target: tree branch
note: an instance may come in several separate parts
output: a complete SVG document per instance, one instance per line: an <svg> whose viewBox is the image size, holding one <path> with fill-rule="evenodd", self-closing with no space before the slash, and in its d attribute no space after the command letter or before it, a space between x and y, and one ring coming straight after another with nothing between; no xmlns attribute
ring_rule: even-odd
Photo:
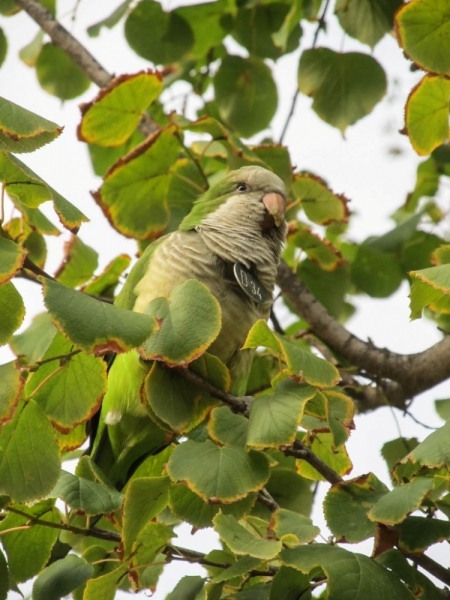
<svg viewBox="0 0 450 600"><path fill-rule="evenodd" d="M113 80L114 75L108 72L82 44L63 26L57 21L49 11L47 11L41 3L35 0L16 0L16 2L50 37L55 45L59 46L83 72L90 80L101 88L105 87ZM144 113L139 124L139 130L146 137L158 129L158 125L152 121L148 114Z"/></svg>
<svg viewBox="0 0 450 600"><path fill-rule="evenodd" d="M376 378L389 380L379 382L391 406L404 409L407 400L449 378L450 342L450 335L424 352L408 355L398 354L387 349L375 347L371 342L364 342L356 336L352 334L329 314L325 308L313 295L283 261L279 266L277 282L285 296L303 318L308 322L315 334L333 350L341 355L351 363Z"/></svg>

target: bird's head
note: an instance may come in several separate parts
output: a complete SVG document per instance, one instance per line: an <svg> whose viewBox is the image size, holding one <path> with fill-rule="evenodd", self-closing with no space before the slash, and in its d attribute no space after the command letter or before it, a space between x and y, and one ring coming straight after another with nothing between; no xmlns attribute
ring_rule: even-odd
<svg viewBox="0 0 450 600"><path fill-rule="evenodd" d="M275 232L274 230L284 238L285 232L286 188L283 182L278 176L264 168L257 166L247 166L231 172L213 186L195 202L191 211L182 222L180 227L184 230L196 229L199 225L237 231L245 230L248 235Z"/></svg>

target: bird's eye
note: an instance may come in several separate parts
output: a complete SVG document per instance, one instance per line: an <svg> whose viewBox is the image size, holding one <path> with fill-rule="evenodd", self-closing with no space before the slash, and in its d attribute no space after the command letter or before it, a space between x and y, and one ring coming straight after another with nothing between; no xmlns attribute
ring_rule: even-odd
<svg viewBox="0 0 450 600"><path fill-rule="evenodd" d="M249 189L248 185L242 182L241 182L237 184L237 190L241 192L247 192Z"/></svg>

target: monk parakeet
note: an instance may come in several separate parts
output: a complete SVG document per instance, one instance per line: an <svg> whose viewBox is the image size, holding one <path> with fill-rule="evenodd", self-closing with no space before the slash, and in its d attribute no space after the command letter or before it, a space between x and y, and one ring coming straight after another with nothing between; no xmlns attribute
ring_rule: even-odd
<svg viewBox="0 0 450 600"><path fill-rule="evenodd" d="M117 306L144 313L151 301L158 297L168 298L175 287L190 279L198 280L208 288L220 304L222 319L220 332L207 351L218 358L229 368L233 381L232 394L244 394L252 358L252 350L241 350L249 330L257 320L269 317L278 264L286 232L285 212L286 188L281 179L270 171L257 166L247 166L231 172L196 200L190 213L183 219L178 230L159 239L147 248L130 273L116 301ZM132 466L138 460L164 446L164 437L150 417L140 398L140 388L150 365L134 350L116 357L111 367L108 380L108 390L104 398L92 454L94 459L117 486L124 486Z"/></svg>

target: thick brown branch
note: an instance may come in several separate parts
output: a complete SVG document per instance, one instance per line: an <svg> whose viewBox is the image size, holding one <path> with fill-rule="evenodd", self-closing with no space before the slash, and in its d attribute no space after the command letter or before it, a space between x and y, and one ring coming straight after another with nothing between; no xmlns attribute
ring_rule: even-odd
<svg viewBox="0 0 450 600"><path fill-rule="evenodd" d="M378 348L369 342L364 342L356 336L352 334L329 314L323 306L289 268L285 263L281 263L278 270L278 283L284 295L304 319L308 322L315 334L325 342L330 348L344 357L351 363L373 377L390 380L385 385L385 393L390 404L404 409L405 401L449 378L450 336L446 336L443 340L423 352L409 355L398 354L385 349ZM384 382L380 382L382 388Z"/></svg>
<svg viewBox="0 0 450 600"><path fill-rule="evenodd" d="M405 556L413 561L414 563L422 568L448 586L450 586L450 570L435 561L431 558L424 554L410 554L402 551Z"/></svg>
<svg viewBox="0 0 450 600"><path fill-rule="evenodd" d="M16 0L16 2L50 37L54 43L61 48L92 82L102 88L108 85L115 76L108 72L82 44L63 26L56 20L50 12L46 10L42 4L35 0ZM159 128L150 118L147 114L144 114L139 124L139 129L144 136L149 135Z"/></svg>

